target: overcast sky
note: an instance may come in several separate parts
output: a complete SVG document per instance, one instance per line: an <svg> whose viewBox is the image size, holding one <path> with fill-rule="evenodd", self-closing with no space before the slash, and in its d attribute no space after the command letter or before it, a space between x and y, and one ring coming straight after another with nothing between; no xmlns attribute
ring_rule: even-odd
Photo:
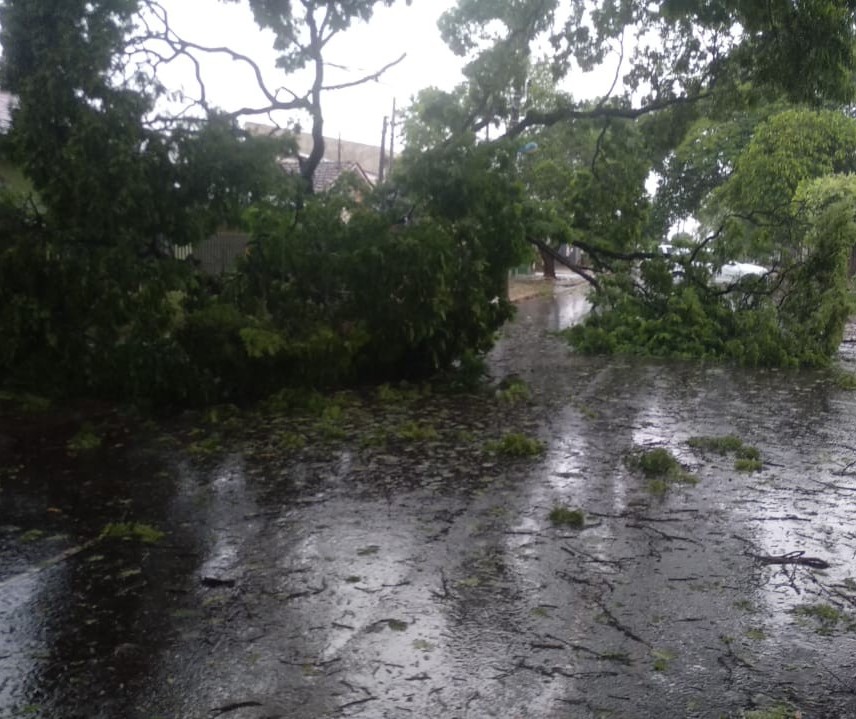
<svg viewBox="0 0 856 719"><path fill-rule="evenodd" d="M432 85L449 90L462 81L460 69L464 61L452 54L440 39L437 21L442 13L454 4L456 0L413 0L411 7L400 1L390 8L378 6L370 23L358 23L335 39L325 50L327 84L351 81L375 72L406 52L406 59L383 75L381 79L347 90L327 93L323 100L326 136L376 145L380 143L384 116L391 115L394 98L401 110L419 90ZM287 77L275 68L272 33L259 31L246 1L228 3L194 0L160 0L169 13L172 27L182 38L210 46L228 46L254 58L266 73L270 88L286 86L302 96L310 85L307 77ZM215 56L207 56L204 75L210 101L226 110L264 105L253 75L248 66ZM614 73L616 54L600 71L567 79L564 86L578 99L595 97L609 88ZM195 92L192 65L176 63L166 78L171 89L184 84L190 94ZM258 122L269 122L263 115L246 119ZM284 127L287 119L281 113L276 120ZM347 71L337 70L335 65L347 67ZM308 129L308 119L304 118L304 129Z"/></svg>
<svg viewBox="0 0 856 719"><path fill-rule="evenodd" d="M436 23L441 13L453 4L453 0L415 0L409 8L403 2L391 8L378 7L370 24L359 23L338 37L325 52L326 62L348 67L347 73L328 67L328 83L346 82L372 73L407 52L406 59L383 75L379 82L371 82L353 89L330 93L324 98L326 136L379 145L384 115L391 115L394 97L401 109L419 89L432 85L449 90L461 81L460 62L441 42ZM286 77L274 67L273 35L259 30L246 3L228 4L182 0L162 0L168 10L173 29L186 39L213 46L226 45L253 57L267 73L271 87L284 85L302 95L308 86L306 79ZM251 71L237 63L210 57L205 62L205 77L210 100L227 110L245 106L257 106L264 101L254 89L255 83ZM176 65L167 77L170 88L183 84L189 93L194 92L193 73L188 65ZM200 18L199 10L204 4L205 16ZM266 122L265 117L256 117L253 121Z"/></svg>

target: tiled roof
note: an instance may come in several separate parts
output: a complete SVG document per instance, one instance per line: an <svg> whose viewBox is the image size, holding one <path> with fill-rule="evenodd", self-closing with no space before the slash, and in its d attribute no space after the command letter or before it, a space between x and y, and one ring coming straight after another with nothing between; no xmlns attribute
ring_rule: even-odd
<svg viewBox="0 0 856 719"><path fill-rule="evenodd" d="M315 192L322 192L330 189L337 180L345 174L351 173L360 181L371 187L374 183L372 177L356 162L341 162L322 160L315 172L313 180L313 188ZM297 160L292 157L281 161L281 165L287 172L295 174L299 173L299 165Z"/></svg>
<svg viewBox="0 0 856 719"><path fill-rule="evenodd" d="M377 146L324 136L324 160L331 162L357 162L364 171L370 176L377 176L382 152L381 148ZM271 126L258 123L246 122L243 127L252 134L278 136L292 133ZM298 145L298 152L307 157L314 147L314 137L306 132L294 135ZM389 157L387 155L384 163L385 173L389 170Z"/></svg>

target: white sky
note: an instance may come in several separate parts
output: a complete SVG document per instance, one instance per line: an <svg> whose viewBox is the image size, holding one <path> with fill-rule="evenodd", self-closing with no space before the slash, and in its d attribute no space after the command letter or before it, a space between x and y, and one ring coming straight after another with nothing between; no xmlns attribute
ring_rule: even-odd
<svg viewBox="0 0 856 719"><path fill-rule="evenodd" d="M390 8L378 7L370 23L359 23L340 35L328 46L325 57L326 62L349 67L350 73L328 68L327 84L346 82L373 73L406 52L404 61L384 74L379 82L371 82L352 89L327 93L323 100L325 111L325 135L372 144L380 144L383 117L391 115L394 98L401 109L420 89L433 85L449 90L462 80L460 72L461 60L453 55L440 39L436 23L441 13L453 4L453 0L415 0L410 7L400 3ZM273 35L259 30L246 3L232 4L205 2L205 18L200 18L198 0L163 0L174 30L185 39L209 46L226 45L252 57L266 73L271 87L287 86L298 94L305 93L308 83L297 78L288 78L274 66ZM263 99L254 89L256 80L246 66L216 57L208 57L205 63L205 75L210 101L226 110L263 104ZM189 94L196 92L189 63L175 66L167 84L173 88L183 83ZM249 120L267 122L265 116L260 116ZM284 126L284 114L277 119Z"/></svg>
<svg viewBox="0 0 856 719"><path fill-rule="evenodd" d="M461 82L462 60L451 53L440 38L437 20L456 0L414 0L410 8L400 1L390 8L378 7L369 24L359 23L337 37L326 49L326 62L349 67L350 73L328 68L327 83L346 82L374 72L406 52L406 59L383 75L379 82L371 82L352 89L327 93L323 100L326 136L376 145L380 144L384 116L391 115L394 98L401 110L420 89L433 85L448 90ZM246 3L228 4L196 0L161 0L169 12L172 28L185 39L211 46L228 46L253 58L267 74L269 85L274 88L285 85L300 95L310 86L299 78L287 78L274 66L273 35L259 30ZM248 67L210 55L204 64L209 100L226 110L265 104L263 98L254 90L255 80ZM605 69L594 77L580 76L568 85L576 98L591 97L609 88L614 70ZM176 63L167 79L168 86L175 89L183 83L189 94L195 94L191 65ZM268 122L265 116L245 118L259 122ZM276 119L284 127L286 116L281 114ZM308 121L304 119L304 129L309 129ZM198 14L203 6L205 15Z"/></svg>

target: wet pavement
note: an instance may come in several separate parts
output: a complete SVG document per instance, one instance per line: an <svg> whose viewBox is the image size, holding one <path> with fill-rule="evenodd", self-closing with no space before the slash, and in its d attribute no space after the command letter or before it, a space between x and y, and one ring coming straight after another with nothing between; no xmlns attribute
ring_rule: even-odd
<svg viewBox="0 0 856 719"><path fill-rule="evenodd" d="M7 443L0 478L0 717L172 719L379 718L799 717L856 717L856 439L856 394L840 389L831 372L749 371L713 364L576 357L554 332L585 314L585 296L576 290L525 301L488 360L495 390L468 396L393 387L344 396L296 417L270 406L241 414L226 408L149 433L124 447L107 446L68 457L64 444L46 445L35 457ZM655 486L627 460L644 449L667 448L698 481ZM761 471L737 471L734 456L692 447L689 438L734 435L761 452ZM495 446L511 432L541 441L544 452L532 457L506 457ZM555 526L548 515L557 506L583 510L583 527ZM829 568L765 561L793 552L821 560ZM843 353L840 363L854 370L856 357Z"/></svg>

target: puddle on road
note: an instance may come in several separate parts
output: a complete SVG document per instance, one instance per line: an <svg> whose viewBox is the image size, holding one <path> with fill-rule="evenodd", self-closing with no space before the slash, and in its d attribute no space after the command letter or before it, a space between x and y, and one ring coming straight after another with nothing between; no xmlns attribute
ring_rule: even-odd
<svg viewBox="0 0 856 719"><path fill-rule="evenodd" d="M856 716L856 532L850 516L856 490L856 448L851 443L856 397L838 389L822 373L749 371L692 363L577 357L549 333L586 312L584 296L575 293L526 301L489 359L496 379L515 374L528 384L533 400L510 405L491 397L418 396L387 402L359 397L343 407L340 425L317 428L279 416L219 428L225 451L194 459L179 448L116 456L108 462L72 461L55 479L35 462L18 482L0 482L4 529L0 540L0 717L173 719L354 716L374 718L739 717L744 709L786 706L810 718ZM700 481L655 495L624 459L639 448L667 447ZM739 472L734 457L692 448L689 438L735 435L762 453L762 471ZM168 533L157 545L96 540L105 523L142 521ZM507 459L485 452L485 443L518 431L544 442L545 452L534 458ZM795 552L829 562L828 570L797 564L764 564L753 558ZM582 528L554 526L547 516L556 505L583 510ZM31 530L45 530L32 542L19 539ZM84 545L58 562L40 563Z"/></svg>

